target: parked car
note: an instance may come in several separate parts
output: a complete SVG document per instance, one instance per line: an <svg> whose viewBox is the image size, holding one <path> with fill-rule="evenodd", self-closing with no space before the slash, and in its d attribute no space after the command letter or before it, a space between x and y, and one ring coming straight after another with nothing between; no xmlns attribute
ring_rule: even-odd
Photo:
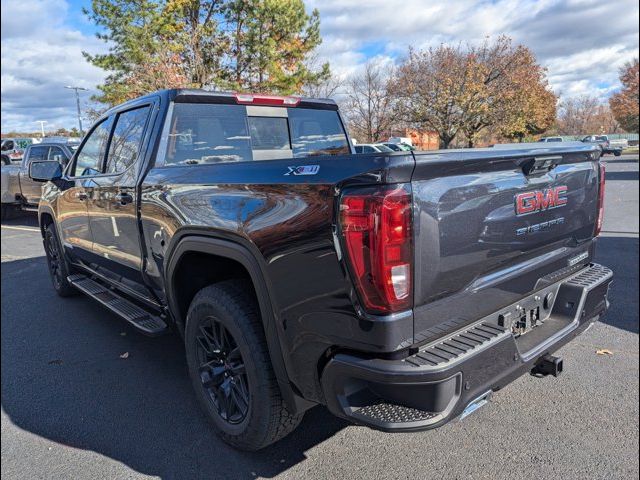
<svg viewBox="0 0 640 480"><path fill-rule="evenodd" d="M394 154L354 155L334 101L192 90L167 90L111 108L93 126L64 170L58 161L33 161L30 169L32 180L45 182L38 216L54 290L62 297L82 291L149 336L176 330L185 342L187 368L199 403L222 439L237 448L258 450L295 430L307 408L323 403L336 415L354 423L392 432L427 430L465 416L487 402L490 395L524 373L559 376L564 362L552 354L605 314L612 271L594 263L595 241L603 222L604 171L596 146L576 143L551 145L542 152L537 144L485 149ZM538 397L540 416L553 415L543 395Z"/></svg>
<svg viewBox="0 0 640 480"><path fill-rule="evenodd" d="M380 143L381 144L357 144L354 146L355 152L359 154L364 153L374 153L393 152L393 149L385 145Z"/></svg>
<svg viewBox="0 0 640 480"><path fill-rule="evenodd" d="M393 143L400 144L400 143L405 144L411 146L413 146L412 139L409 137L390 137L388 140L389 143Z"/></svg>
<svg viewBox="0 0 640 480"><path fill-rule="evenodd" d="M584 143L588 143L596 145L600 148L602 155L608 154L612 154L619 157L622 153L622 148L618 146L614 147L610 143L607 135L590 135L585 137L580 140Z"/></svg>
<svg viewBox="0 0 640 480"><path fill-rule="evenodd" d="M25 149L31 144L36 143L33 138L4 138L2 141L0 146L2 165L9 165L13 162L17 162L21 161Z"/></svg>
<svg viewBox="0 0 640 480"><path fill-rule="evenodd" d="M42 183L31 180L29 176L29 169L32 161L51 160L56 161L65 166L73 153L73 145L57 142L43 142L27 146L21 162L17 164L3 165L0 172L1 178L1 203L2 219L5 219L12 210L36 211L40 199Z"/></svg>
<svg viewBox="0 0 640 480"><path fill-rule="evenodd" d="M543 143L550 142L560 142L564 141L562 137L557 136L554 136L550 137L543 137L538 141Z"/></svg>
<svg viewBox="0 0 640 480"><path fill-rule="evenodd" d="M629 140L627 139L620 138L618 139L609 139L609 143L611 148L618 148L622 150L629 148Z"/></svg>

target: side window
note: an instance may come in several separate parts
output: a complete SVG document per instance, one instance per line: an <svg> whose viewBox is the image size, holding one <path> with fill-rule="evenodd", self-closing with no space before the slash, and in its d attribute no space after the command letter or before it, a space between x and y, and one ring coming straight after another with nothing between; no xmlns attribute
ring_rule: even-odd
<svg viewBox="0 0 640 480"><path fill-rule="evenodd" d="M118 114L110 145L106 170L107 173L117 173L122 172L128 168L136 162L143 136L147 120L151 107L146 106Z"/></svg>
<svg viewBox="0 0 640 480"><path fill-rule="evenodd" d="M27 157L27 162L47 160L48 156L49 148L48 146L32 146Z"/></svg>
<svg viewBox="0 0 640 480"><path fill-rule="evenodd" d="M220 105L176 103L174 108L169 130L165 163L169 165L193 165L211 163L234 162L252 160L252 153L246 118L246 107L239 105Z"/></svg>
<svg viewBox="0 0 640 480"><path fill-rule="evenodd" d="M68 159L66 155L60 147L56 147L52 146L49 151L48 158L48 160L55 160L63 163L67 161Z"/></svg>
<svg viewBox="0 0 640 480"><path fill-rule="evenodd" d="M373 147L369 146L365 146L363 151L365 152L363 153L372 153L376 152L376 151Z"/></svg>
<svg viewBox="0 0 640 480"><path fill-rule="evenodd" d="M76 156L76 161L71 172L71 176L76 176L95 175L101 173L102 161L105 155L112 121L112 117L104 120L93 130Z"/></svg>
<svg viewBox="0 0 640 480"><path fill-rule="evenodd" d="M293 148L293 156L297 158L322 155L344 155L350 153L348 142L337 112L332 110L318 110L294 108L289 108L288 112Z"/></svg>

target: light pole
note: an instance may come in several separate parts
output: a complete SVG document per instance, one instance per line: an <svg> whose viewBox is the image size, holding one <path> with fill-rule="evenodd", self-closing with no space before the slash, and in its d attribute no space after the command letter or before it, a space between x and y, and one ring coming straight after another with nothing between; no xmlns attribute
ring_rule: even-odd
<svg viewBox="0 0 640 480"><path fill-rule="evenodd" d="M41 129L41 135L43 139L45 137L44 124L48 123L49 122L41 120L39 121L34 122L36 123L40 123Z"/></svg>
<svg viewBox="0 0 640 480"><path fill-rule="evenodd" d="M83 134L83 131L81 117L80 102L78 90L85 91L89 90L88 89L83 87L71 86L65 86L66 89L71 89L75 91L77 107L78 122L79 126L80 135L82 138Z"/></svg>

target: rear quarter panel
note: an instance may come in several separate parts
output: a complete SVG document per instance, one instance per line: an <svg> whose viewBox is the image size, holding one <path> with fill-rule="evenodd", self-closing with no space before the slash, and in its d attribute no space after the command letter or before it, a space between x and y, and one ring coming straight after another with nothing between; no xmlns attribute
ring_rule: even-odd
<svg viewBox="0 0 640 480"><path fill-rule="evenodd" d="M265 278L290 376L308 398L318 397L316 391L304 391L317 383L317 360L327 348L337 343L359 349L370 349L372 322L363 321L355 313L352 299L353 291L339 258L334 231L336 196L342 186L357 183L393 183L409 181L414 162L412 155L401 154L355 155L188 166L168 166L152 168L144 180L141 190L141 222L147 250L146 273L157 293L163 295L167 255L183 231L199 231L206 235L233 240L258 252L258 260ZM319 167L318 174L301 176L288 175L291 166L315 165ZM405 331L397 331L397 339L390 340L394 346L413 337L411 326Z"/></svg>

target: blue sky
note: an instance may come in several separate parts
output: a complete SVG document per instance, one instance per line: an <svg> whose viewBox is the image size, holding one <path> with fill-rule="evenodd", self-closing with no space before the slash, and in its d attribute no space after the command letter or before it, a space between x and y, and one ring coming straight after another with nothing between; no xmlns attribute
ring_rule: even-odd
<svg viewBox="0 0 640 480"><path fill-rule="evenodd" d="M603 101L618 88L618 69L625 62L638 55L638 0L493 0L403 0L399 3L388 0L306 0L308 9L319 8L323 43L318 51L320 61L329 61L335 74L344 77L355 74L369 59L388 66L399 60L410 45L422 48L443 43L478 43L488 36L507 35L531 48L540 62L548 68L549 79L554 90L563 97L594 95ZM63 89L69 83L91 89L83 98L83 105L105 76L104 72L88 64L82 56L82 50L95 53L106 50L105 44L95 38L95 26L80 12L83 6L90 7L90 0L0 0L2 24L2 97L1 114L2 132L13 129L37 130L36 120L47 120L47 128L70 127L75 125L75 101L71 91Z"/></svg>

